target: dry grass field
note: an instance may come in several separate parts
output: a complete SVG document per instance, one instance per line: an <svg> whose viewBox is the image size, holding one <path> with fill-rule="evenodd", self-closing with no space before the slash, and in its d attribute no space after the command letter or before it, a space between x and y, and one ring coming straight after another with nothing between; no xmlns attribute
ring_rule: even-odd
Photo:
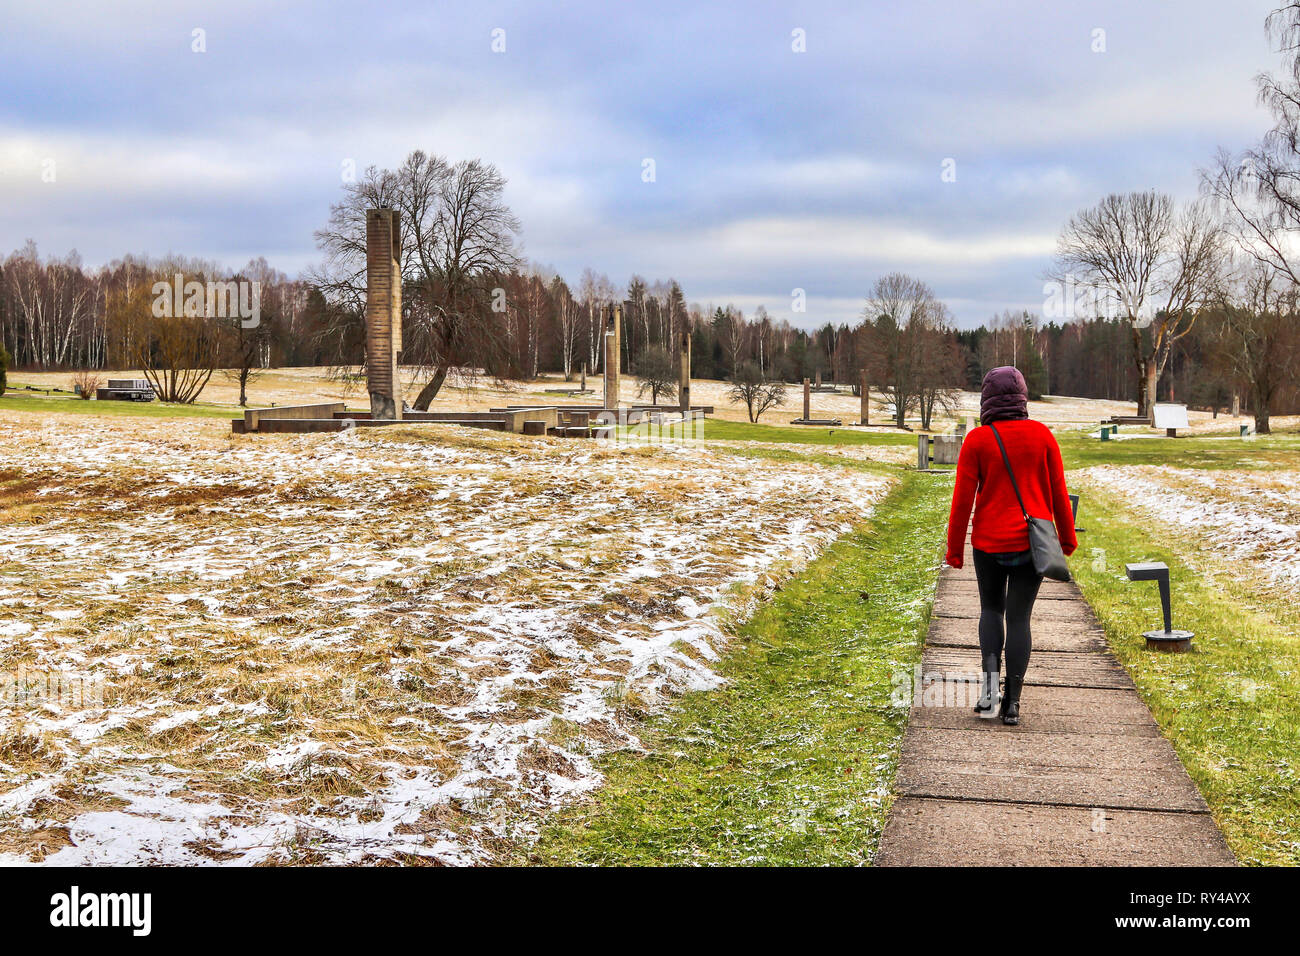
<svg viewBox="0 0 1300 956"><path fill-rule="evenodd" d="M546 813L597 784L596 755L637 745L637 722L684 689L716 686L711 664L754 600L868 513L891 484L878 470L737 456L725 447L631 447L580 440L538 440L444 426L398 427L313 436L232 436L222 420L152 419L0 411L0 673L102 681L103 703L14 695L0 702L0 861L65 863L261 863L417 860L457 863L492 860L497 842L526 836Z"/></svg>

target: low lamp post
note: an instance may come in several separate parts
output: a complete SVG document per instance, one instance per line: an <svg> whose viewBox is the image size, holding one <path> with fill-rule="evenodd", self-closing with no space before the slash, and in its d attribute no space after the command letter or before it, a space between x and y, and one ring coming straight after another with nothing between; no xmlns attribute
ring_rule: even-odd
<svg viewBox="0 0 1300 956"><path fill-rule="evenodd" d="M1164 626L1163 631L1144 631L1147 649L1165 652L1186 652L1191 650L1192 632L1172 629L1170 578L1168 566L1162 562L1125 564L1128 579L1132 581L1154 580L1158 583L1162 605Z"/></svg>

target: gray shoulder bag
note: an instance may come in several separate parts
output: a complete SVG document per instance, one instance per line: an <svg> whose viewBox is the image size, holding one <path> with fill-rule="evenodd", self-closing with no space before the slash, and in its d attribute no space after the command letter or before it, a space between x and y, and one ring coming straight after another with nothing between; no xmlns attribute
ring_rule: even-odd
<svg viewBox="0 0 1300 956"><path fill-rule="evenodd" d="M990 423L1001 452L1002 458L1027 525L1033 566L1038 573L1048 578L1061 581L1070 581L1071 577L1054 522L1048 519L1029 516L1022 497L1003 442L994 425Z"/></svg>

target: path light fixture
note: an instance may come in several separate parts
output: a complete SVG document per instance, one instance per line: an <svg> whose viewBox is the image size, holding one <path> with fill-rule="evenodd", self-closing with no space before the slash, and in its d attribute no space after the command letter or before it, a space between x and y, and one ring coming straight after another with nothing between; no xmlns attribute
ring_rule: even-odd
<svg viewBox="0 0 1300 956"><path fill-rule="evenodd" d="M1163 611L1164 631L1144 631L1147 649L1165 652L1186 652L1191 650L1192 632L1172 629L1170 582L1169 566L1162 562L1125 564L1128 579L1132 581L1154 580L1158 583Z"/></svg>

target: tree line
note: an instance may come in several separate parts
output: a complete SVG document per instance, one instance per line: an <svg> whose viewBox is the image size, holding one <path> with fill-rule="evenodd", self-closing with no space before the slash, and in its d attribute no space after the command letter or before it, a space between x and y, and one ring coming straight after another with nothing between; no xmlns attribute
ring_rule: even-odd
<svg viewBox="0 0 1300 956"><path fill-rule="evenodd" d="M233 274L216 263L180 257L153 258L130 254L97 269L86 269L75 252L63 257L42 257L32 241L0 262L0 348L8 355L10 367L38 370L164 369L174 373L185 367L199 370L202 382L217 368L231 369L244 383L256 368L321 364L326 354L320 343L320 297L305 280L291 279L259 258ZM176 275L203 285L210 281L258 283L261 320L255 328L244 328L237 316L209 320L204 316L155 316L156 284L173 282ZM188 388L160 389L170 400L193 400Z"/></svg>
<svg viewBox="0 0 1300 956"><path fill-rule="evenodd" d="M1108 195L1065 222L1043 297L1047 322L1032 312L1004 312L972 330L957 330L947 307L924 280L897 272L882 276L866 291L859 320L802 330L758 307L750 316L732 305L690 304L678 281L633 275L624 287L588 267L574 282L522 255L519 221L503 200L505 179L493 165L478 159L455 162L417 150L394 169L369 168L348 184L315 237L323 256L320 266L293 280L258 259L231 277L213 262L129 256L89 271L75 254L43 259L32 242L0 262L0 348L17 368L135 368L187 381L167 397L191 401L206 378L175 375L179 368L233 369L243 387L263 367L305 365L355 368L364 362L365 212L378 206L402 212L403 362L416 378L414 408L427 408L450 377L481 374L505 380L601 372L604 307L621 302L624 371L662 380L679 331L691 333L694 376L760 385L816 377L858 389L864 373L897 425L918 414L924 426L954 404L958 388L977 389L987 368L1012 363L1024 372L1033 397L1051 394L1134 401L1143 415L1157 399L1178 400L1218 412L1239 401L1267 433L1270 414L1300 410L1300 266L1294 260L1300 208L1300 1L1275 10L1265 25L1282 49L1286 70L1258 77L1260 100L1272 110L1276 124L1257 145L1237 155L1222 150L1202 176L1202 196L1184 204L1156 191ZM154 283L183 272L187 280L233 279L257 282L261 290L261 319L255 328L209 315L160 317L152 309Z"/></svg>
<svg viewBox="0 0 1300 956"><path fill-rule="evenodd" d="M1139 358L1160 355L1157 399L1182 401L1205 409L1228 410L1235 396L1266 429L1267 414L1300 410L1296 381L1297 332L1294 282L1256 263L1244 271L1224 252L1217 282L1205 291L1187 328L1167 335L1163 355L1154 341L1160 323L1136 327L1126 316L1102 315L1045 321L1032 312L1003 312L974 329L957 329L946 306L922 280L902 274L883 275L865 297L861 320L802 330L758 307L751 315L735 307L688 304L679 282L633 275L624 288L589 268L572 285L552 269L521 261L506 271L479 278L484 302L471 327L447 334L464 342L440 372L429 344L436 327L416 285L404 285L405 363L430 369L427 383L451 374L483 374L508 381L558 373L568 381L602 372L603 308L616 301L623 305L623 371L632 374L672 363L677 331L689 329L696 378L795 383L818 376L857 391L864 370L896 423L918 414L923 424L952 405L958 389L977 390L987 368L1009 364L1022 368L1035 399L1047 394L1138 401L1153 387ZM0 262L0 341L13 367L40 370L202 366L229 370L246 387L260 369L290 366L359 367L364 361L364 261L352 281L360 284L345 297L319 274L292 279L259 259L232 273L209 261L128 256L91 271L73 255L43 258L30 242ZM153 317L153 284L179 273L202 282L210 278L256 281L261 288L261 320L251 331L232 319L212 321L209 335L197 334L193 319Z"/></svg>

